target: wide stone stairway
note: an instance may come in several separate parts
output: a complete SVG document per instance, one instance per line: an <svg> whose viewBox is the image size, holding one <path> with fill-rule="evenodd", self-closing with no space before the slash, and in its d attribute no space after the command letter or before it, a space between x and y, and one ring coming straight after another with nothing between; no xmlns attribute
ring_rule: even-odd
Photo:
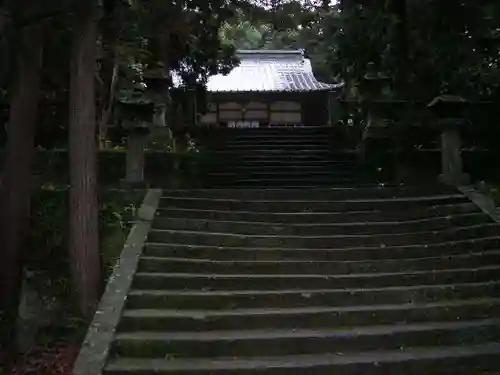
<svg viewBox="0 0 500 375"><path fill-rule="evenodd" d="M289 187L307 187L341 185L350 185L359 183L360 175L357 169L356 155L353 151L340 148L334 142L332 135L332 127L272 127L268 128L242 129L222 129L214 133L218 144L209 146L205 157L208 161L204 168L204 186L211 187L257 187L261 188L274 186Z"/></svg>
<svg viewBox="0 0 500 375"><path fill-rule="evenodd" d="M254 143L253 151L244 147L240 159L229 159L222 168L228 177L219 181L220 189L165 190L158 206L112 344L104 374L126 375L180 374L189 375L230 374L311 375L434 374L473 375L500 374L500 226L458 190L439 185L423 186L345 186L345 178L335 174L337 159L318 155L293 146L291 132L285 145L294 153L272 157L264 140ZM277 186L315 186L306 188L281 188ZM354 172L346 177L355 182ZM302 168L293 175L294 166ZM268 142L277 145L279 138ZM238 141L230 140L236 149Z"/></svg>

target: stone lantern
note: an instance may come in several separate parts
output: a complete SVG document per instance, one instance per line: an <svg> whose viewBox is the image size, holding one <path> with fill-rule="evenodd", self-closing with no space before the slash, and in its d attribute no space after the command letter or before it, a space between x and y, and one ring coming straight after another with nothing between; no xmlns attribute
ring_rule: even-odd
<svg viewBox="0 0 500 375"><path fill-rule="evenodd" d="M441 95L431 101L428 106L435 119L433 126L437 128L441 133L441 174L438 179L445 184L457 186L470 184L470 179L469 175L463 172L463 163L461 153L461 131L470 125L470 121L467 118L467 111L470 103L462 97L450 95Z"/></svg>
<svg viewBox="0 0 500 375"><path fill-rule="evenodd" d="M362 130L361 141L359 146L360 158L368 169L367 172L376 174L375 178L385 181L389 178L393 166L389 151L394 147L391 133L394 129L389 126L391 115L394 109L394 103L389 96L391 78L383 75L376 70L374 63L369 63L367 67L367 71L360 86L361 101L365 119L365 124Z"/></svg>
<svg viewBox="0 0 500 375"><path fill-rule="evenodd" d="M143 95L142 87L136 87L134 91L129 96L122 98L117 101L117 110L122 126L127 132L126 161L126 171L125 182L133 184L143 183L144 179L144 152L146 143L150 130L154 109L154 104Z"/></svg>
<svg viewBox="0 0 500 375"><path fill-rule="evenodd" d="M168 104L170 103L170 98L169 91L172 86L172 80L170 76L166 74L162 67L147 71L143 79L146 86L146 90L145 95L154 105L153 125L158 128L166 128L167 124L166 117Z"/></svg>
<svg viewBox="0 0 500 375"><path fill-rule="evenodd" d="M367 120L363 138L379 138L385 136L385 130L387 127L387 114L391 108L392 102L386 100L390 89L391 78L380 74L375 68L374 63L369 63L367 69L362 85L362 95L367 113Z"/></svg>

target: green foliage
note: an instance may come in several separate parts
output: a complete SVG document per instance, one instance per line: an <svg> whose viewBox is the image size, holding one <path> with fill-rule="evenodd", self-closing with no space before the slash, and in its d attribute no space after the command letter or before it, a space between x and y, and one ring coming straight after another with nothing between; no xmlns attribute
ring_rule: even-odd
<svg viewBox="0 0 500 375"><path fill-rule="evenodd" d="M348 5L339 15L342 27L333 37L332 41L340 46L336 57L343 70L343 74L349 81L360 82L369 61L375 62L381 71L395 77L402 71L406 71L404 86L406 91L411 97L425 100L446 92L458 93L472 99L477 98L491 98L497 90L500 82L498 30L498 23L500 19L500 5L492 4L485 6L471 0L457 2L435 1L407 1L403 2L406 6L406 12L399 14L394 6L397 2L389 1L368 5Z"/></svg>
<svg viewBox="0 0 500 375"><path fill-rule="evenodd" d="M233 45L238 49L304 49L312 62L314 71L318 78L326 82L333 81L340 71L335 63L334 54L338 49L331 37L337 30L339 16L336 5L326 5L318 1L277 1L267 4L260 2L262 7L253 9L249 12L238 12L221 27L220 36L224 43Z"/></svg>
<svg viewBox="0 0 500 375"><path fill-rule="evenodd" d="M469 0L457 2L440 0L434 1L389 0L376 2L332 1L270 1L258 1L256 6L249 11L237 13L221 28L221 36L225 42L240 48L303 48L311 59L316 76L323 81L342 80L347 82L348 93L355 95L355 87L362 81L368 62L374 62L379 70L394 78L401 93L415 99L426 101L441 93L451 92L460 94L472 99L485 99L498 98L500 81L500 3L480 2Z"/></svg>
<svg viewBox="0 0 500 375"><path fill-rule="evenodd" d="M68 298L71 293L69 278L69 268L67 248L69 230L68 215L68 189L46 185L41 189L36 191L32 200L32 212L31 227L28 239L28 249L26 257L26 267L35 271L41 275L41 290L50 298ZM129 191L103 191L100 196L99 219L99 226L101 241L101 253L104 265L109 272L120 252L130 228L131 223L136 214L136 210L142 199L144 193Z"/></svg>

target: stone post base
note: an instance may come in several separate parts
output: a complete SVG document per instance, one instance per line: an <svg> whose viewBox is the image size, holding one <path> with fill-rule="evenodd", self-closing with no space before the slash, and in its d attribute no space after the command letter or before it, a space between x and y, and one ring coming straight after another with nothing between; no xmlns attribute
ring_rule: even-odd
<svg viewBox="0 0 500 375"><path fill-rule="evenodd" d="M130 134L127 141L126 162L126 173L125 180L127 183L136 184L144 182L144 150L147 138L144 135Z"/></svg>
<svg viewBox="0 0 500 375"><path fill-rule="evenodd" d="M440 174L438 178L439 181L447 185L456 186L462 186L469 185L471 180L469 175L465 173L460 173L458 174Z"/></svg>

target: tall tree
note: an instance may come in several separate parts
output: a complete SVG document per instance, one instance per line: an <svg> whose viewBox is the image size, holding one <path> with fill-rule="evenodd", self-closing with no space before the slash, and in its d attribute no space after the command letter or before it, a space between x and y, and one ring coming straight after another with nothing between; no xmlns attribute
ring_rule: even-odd
<svg viewBox="0 0 500 375"><path fill-rule="evenodd" d="M96 120L95 81L97 50L98 10L97 1L90 0L78 3L75 7L75 18L76 26L74 30L70 68L69 146L70 174L70 254L73 282L79 309L83 316L90 317L100 296L101 280L101 265L99 252L97 187L96 158L97 145L96 136Z"/></svg>
<svg viewBox="0 0 500 375"><path fill-rule="evenodd" d="M8 330L0 334L3 346L15 349L14 327L17 316L22 277L22 261L25 241L29 227L30 209L30 198L32 186L31 170L34 148L35 127L37 119L37 112L40 95L40 88L42 59L45 33L43 21L24 26L18 35L17 74L13 84L9 120L3 183L1 188L0 203L2 218L0 228L0 253L1 257L0 266L0 310L3 314L3 325ZM30 11L36 11L34 1L27 1L31 6ZM21 9L28 4L21 3Z"/></svg>
<svg viewBox="0 0 500 375"><path fill-rule="evenodd" d="M103 16L101 24L101 43L102 47L101 58L101 67L99 76L100 86L100 99L98 123L98 129L100 148L104 148L107 134L107 129L110 120L113 101L118 79L119 61L117 52L119 41L118 20L119 2L116 0L103 0Z"/></svg>

